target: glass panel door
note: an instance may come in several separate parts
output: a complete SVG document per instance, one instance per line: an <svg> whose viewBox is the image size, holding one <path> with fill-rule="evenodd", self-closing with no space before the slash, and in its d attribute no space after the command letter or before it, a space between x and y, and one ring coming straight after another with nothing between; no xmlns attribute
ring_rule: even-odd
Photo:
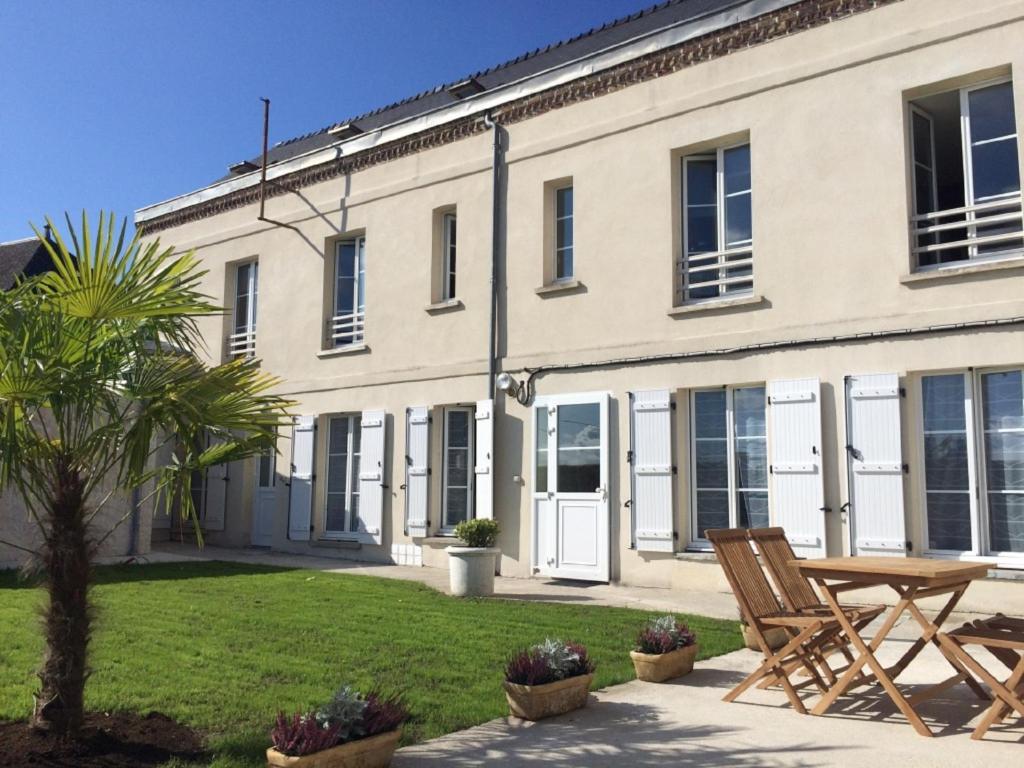
<svg viewBox="0 0 1024 768"><path fill-rule="evenodd" d="M1021 370L982 374L981 381L983 411L982 420L986 494L988 505L988 533L990 550L995 553L1024 553L1024 382Z"/></svg>
<svg viewBox="0 0 1024 768"><path fill-rule="evenodd" d="M557 412L557 466L556 491L568 493L596 493L601 485L601 432L600 405L595 403L558 406Z"/></svg>
<svg viewBox="0 0 1024 768"><path fill-rule="evenodd" d="M923 377L922 384L925 480L925 498L927 518L928 546L931 550L962 552L977 552L973 544L970 469L970 436L966 404L969 396L967 379L962 373Z"/></svg>

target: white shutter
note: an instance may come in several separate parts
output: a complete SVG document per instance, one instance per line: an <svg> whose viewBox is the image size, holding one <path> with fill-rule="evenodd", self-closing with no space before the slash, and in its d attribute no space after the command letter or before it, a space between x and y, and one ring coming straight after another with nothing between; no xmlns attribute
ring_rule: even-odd
<svg viewBox="0 0 1024 768"><path fill-rule="evenodd" d="M409 536L414 538L428 536L429 462L429 410L425 407L412 407L407 409L405 499L406 497L406 525Z"/></svg>
<svg viewBox="0 0 1024 768"><path fill-rule="evenodd" d="M491 519L493 515L493 420L493 400L488 399L476 402L475 423L475 465L474 469L475 485L475 517L479 519Z"/></svg>
<svg viewBox="0 0 1024 768"><path fill-rule="evenodd" d="M288 536L291 541L309 541L311 531L311 516L313 497L315 442L316 416L298 416L293 418L291 467L289 485L289 525Z"/></svg>
<svg viewBox="0 0 1024 768"><path fill-rule="evenodd" d="M901 556L906 555L906 539L903 494L903 480L899 378L897 374L847 376L846 382L847 432L847 456L850 493L851 534L853 554Z"/></svg>
<svg viewBox="0 0 1024 768"><path fill-rule="evenodd" d="M360 459L359 486L360 490L359 507L359 530L370 535L375 544L382 544L383 497L386 415L384 411L364 411L361 418Z"/></svg>
<svg viewBox="0 0 1024 768"><path fill-rule="evenodd" d="M206 476L206 493L205 506L202 524L203 530L216 532L225 530L225 523L227 496L229 480L229 463L223 463L209 467Z"/></svg>
<svg viewBox="0 0 1024 768"><path fill-rule="evenodd" d="M635 528L634 532L636 547L638 551L669 552L674 551L673 480L671 424L672 418L670 393L666 390L631 393L632 497L631 503Z"/></svg>
<svg viewBox="0 0 1024 768"><path fill-rule="evenodd" d="M824 494L822 460L820 382L817 378L768 382L770 417L770 467L772 486L772 510L773 524L782 526L797 555L804 557L821 557L825 556Z"/></svg>

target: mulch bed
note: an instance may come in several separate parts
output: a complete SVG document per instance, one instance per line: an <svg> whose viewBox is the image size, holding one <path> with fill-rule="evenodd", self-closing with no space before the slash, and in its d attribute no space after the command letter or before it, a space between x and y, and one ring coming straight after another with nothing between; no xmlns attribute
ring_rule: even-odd
<svg viewBox="0 0 1024 768"><path fill-rule="evenodd" d="M0 767L29 766L36 768L141 768L160 765L176 757L186 760L200 760L207 758L202 737L192 729L156 712L144 715L129 713L91 713L87 715L81 739L74 742L62 742L29 727L25 721L0 723Z"/></svg>

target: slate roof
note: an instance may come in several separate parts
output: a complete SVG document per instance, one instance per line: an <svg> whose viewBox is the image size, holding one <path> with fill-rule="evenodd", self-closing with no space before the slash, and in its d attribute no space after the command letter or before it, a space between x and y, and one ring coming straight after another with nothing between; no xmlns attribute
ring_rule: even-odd
<svg viewBox="0 0 1024 768"><path fill-rule="evenodd" d="M482 87L482 93L594 53L644 34L696 19L707 14L742 4L746 0L668 0L628 16L615 20L571 38L524 54L511 60L449 83L443 84L400 101L360 115L343 119L321 129L274 145L268 152L268 165L332 145L339 139L327 133L331 127L352 124L366 132L460 101L447 90L452 86L473 79ZM258 166L262 164L262 155L249 159ZM231 173L223 178L233 178Z"/></svg>
<svg viewBox="0 0 1024 768"><path fill-rule="evenodd" d="M34 276L50 270L54 267L52 261L43 244L35 237L6 243L0 243L0 290L9 290L14 284L19 276Z"/></svg>

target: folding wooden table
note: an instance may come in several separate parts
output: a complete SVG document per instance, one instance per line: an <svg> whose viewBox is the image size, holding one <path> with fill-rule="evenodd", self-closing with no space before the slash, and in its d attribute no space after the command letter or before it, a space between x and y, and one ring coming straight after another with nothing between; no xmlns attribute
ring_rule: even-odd
<svg viewBox="0 0 1024 768"><path fill-rule="evenodd" d="M985 578L988 569L986 565L947 560L886 557L840 557L790 561L801 574L815 580L832 612L858 652L858 656L812 710L813 715L824 714L837 699L852 686L877 681L919 734L929 736L934 735L914 709L915 705L960 682L966 682L982 700L989 701L990 697L953 654L938 641L940 627L954 609L972 580ZM900 598L886 616L869 644L858 634L840 607L838 594L884 584L892 588ZM910 697L904 696L894 681L930 642L935 645L955 671L953 676ZM921 635L894 665L884 668L874 654L906 610L921 626ZM948 594L948 600L932 621L927 619L916 604L917 599ZM859 674L866 663L874 674L868 677Z"/></svg>

